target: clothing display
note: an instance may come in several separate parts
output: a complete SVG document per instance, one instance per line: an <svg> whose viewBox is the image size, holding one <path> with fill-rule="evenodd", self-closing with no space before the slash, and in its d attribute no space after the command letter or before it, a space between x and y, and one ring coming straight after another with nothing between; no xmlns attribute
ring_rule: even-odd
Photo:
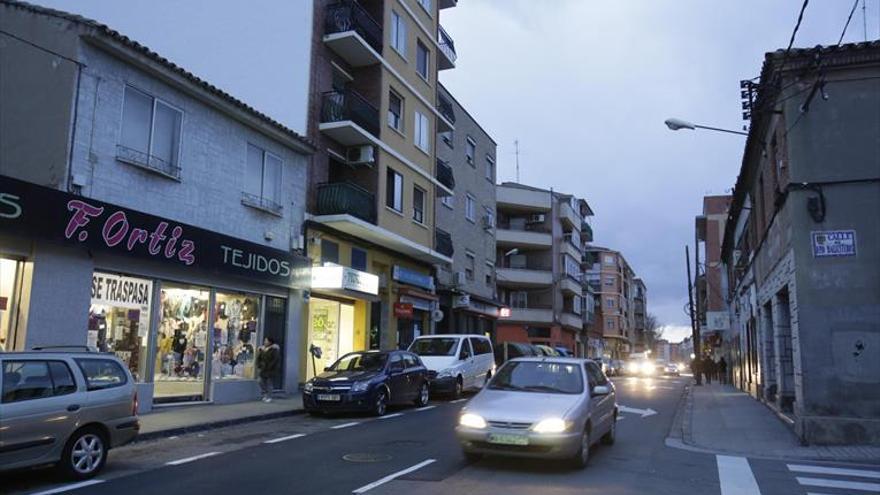
<svg viewBox="0 0 880 495"><path fill-rule="evenodd" d="M162 318L159 324L159 332L156 344L156 366L154 374L156 385L155 394L156 398L179 396L199 398L204 396L204 375L207 340L207 313L209 294L208 290L168 287L161 290Z"/></svg>
<svg viewBox="0 0 880 495"><path fill-rule="evenodd" d="M258 328L257 319L259 315L259 297L250 295L217 293L216 297L217 305L215 313L216 317L213 328L214 342L213 368L212 372L213 378L232 379L254 379L254 342Z"/></svg>
<svg viewBox="0 0 880 495"><path fill-rule="evenodd" d="M146 362L146 336L139 331L142 326L141 319L141 311L122 307L93 304L90 307L88 325L88 331L95 336L93 345L100 352L112 352L126 364L136 381L142 380Z"/></svg>

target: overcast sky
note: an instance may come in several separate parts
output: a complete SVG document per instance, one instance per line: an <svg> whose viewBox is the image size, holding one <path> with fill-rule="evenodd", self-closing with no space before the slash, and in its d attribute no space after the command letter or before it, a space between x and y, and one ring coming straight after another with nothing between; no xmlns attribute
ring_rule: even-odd
<svg viewBox="0 0 880 495"><path fill-rule="evenodd" d="M498 142L498 181L515 180L513 141L520 140L521 182L585 197L596 213L593 223L596 243L622 251L648 288L648 307L667 328L667 337L676 342L688 334L688 320L683 308L687 300L683 246L693 242L693 217L701 212L703 194L726 194L733 185L740 166L744 139L738 136L704 131L668 131L662 121L673 116L712 126L739 129L742 124L738 81L758 76L765 52L787 46L802 0L742 0L730 1L680 0L460 0L457 7L441 11L441 22L455 41L458 57L456 69L441 72L441 80ZM308 58L309 0L188 0L31 0L38 3L97 18L299 131L303 130ZM809 3L794 46L803 47L837 43L853 2L849 0L814 0ZM880 37L880 0L866 0L868 39ZM846 34L845 41L864 41L861 4Z"/></svg>

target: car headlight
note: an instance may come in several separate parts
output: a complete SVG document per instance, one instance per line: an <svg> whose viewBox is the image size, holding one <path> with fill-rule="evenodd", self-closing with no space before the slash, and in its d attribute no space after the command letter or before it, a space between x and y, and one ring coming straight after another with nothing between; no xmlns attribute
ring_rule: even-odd
<svg viewBox="0 0 880 495"><path fill-rule="evenodd" d="M537 433L562 433L567 429L568 423L564 420L560 418L547 418L537 423L532 429Z"/></svg>
<svg viewBox="0 0 880 495"><path fill-rule="evenodd" d="M369 381L358 381L353 384L351 388L351 392L357 393L366 391L369 387L370 383Z"/></svg>
<svg viewBox="0 0 880 495"><path fill-rule="evenodd" d="M460 416L459 421L459 425L472 428L481 429L486 428L487 424L485 420L480 416L475 414L469 413L465 413Z"/></svg>
<svg viewBox="0 0 880 495"><path fill-rule="evenodd" d="M654 367L652 364L648 363L644 363L642 366L642 372L645 373L653 373L654 371Z"/></svg>
<svg viewBox="0 0 880 495"><path fill-rule="evenodd" d="M314 385L311 381L307 382L306 382L304 386L304 392L309 393L310 393L313 391Z"/></svg>
<svg viewBox="0 0 880 495"><path fill-rule="evenodd" d="M454 369L450 368L446 368L446 369L441 370L437 373L436 378L439 378L450 377L454 375Z"/></svg>

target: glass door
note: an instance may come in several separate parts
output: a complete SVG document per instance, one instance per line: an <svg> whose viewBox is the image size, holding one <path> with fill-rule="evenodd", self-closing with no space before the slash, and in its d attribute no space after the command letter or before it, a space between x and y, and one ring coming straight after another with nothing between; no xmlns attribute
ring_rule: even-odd
<svg viewBox="0 0 880 495"><path fill-rule="evenodd" d="M154 373L154 402L159 403L198 401L205 400L205 363L208 341L207 326L210 291L206 288L202 288L169 284L163 284L161 292L161 313L156 342L156 359Z"/></svg>
<svg viewBox="0 0 880 495"><path fill-rule="evenodd" d="M309 303L309 325L308 344L306 348L306 355L309 362L306 367L306 380L312 378L316 371L319 375L325 367L329 367L341 356L352 351L354 346L354 306L336 301L312 297ZM314 358L307 352L313 345L321 348L321 358Z"/></svg>
<svg viewBox="0 0 880 495"><path fill-rule="evenodd" d="M4 258L0 258L0 350L14 351L18 343L23 341L24 336L17 333L17 315L19 287L22 274L22 263L16 260Z"/></svg>

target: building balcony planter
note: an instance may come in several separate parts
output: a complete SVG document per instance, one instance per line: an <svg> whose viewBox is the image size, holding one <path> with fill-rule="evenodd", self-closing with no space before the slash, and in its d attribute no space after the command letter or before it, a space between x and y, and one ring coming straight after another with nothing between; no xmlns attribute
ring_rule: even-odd
<svg viewBox="0 0 880 495"><path fill-rule="evenodd" d="M347 182L318 184L317 195L317 215L342 215L346 214L354 216L372 224L376 224L376 207L374 194L355 184Z"/></svg>
<svg viewBox="0 0 880 495"><path fill-rule="evenodd" d="M323 42L353 67L361 67L381 63L383 32L382 27L356 0L344 0L328 5L325 9Z"/></svg>
<svg viewBox="0 0 880 495"><path fill-rule="evenodd" d="M444 70L454 68L457 57L454 42L447 32L443 28L442 26L438 26L438 43L439 47L438 62L438 70Z"/></svg>
<svg viewBox="0 0 880 495"><path fill-rule="evenodd" d="M353 90L344 91L331 91L323 93L322 98L321 119L319 129L341 144L349 146L372 144L379 135L380 129L379 110L365 98Z"/></svg>
<svg viewBox="0 0 880 495"><path fill-rule="evenodd" d="M435 250L443 255L451 257L454 253L454 247L451 234L440 229L435 229Z"/></svg>
<svg viewBox="0 0 880 495"><path fill-rule="evenodd" d="M437 159L436 164L436 179L442 184L449 189L454 189L455 185L454 173L452 167L445 161ZM443 196L448 195L443 189L438 187L437 190L438 195Z"/></svg>

